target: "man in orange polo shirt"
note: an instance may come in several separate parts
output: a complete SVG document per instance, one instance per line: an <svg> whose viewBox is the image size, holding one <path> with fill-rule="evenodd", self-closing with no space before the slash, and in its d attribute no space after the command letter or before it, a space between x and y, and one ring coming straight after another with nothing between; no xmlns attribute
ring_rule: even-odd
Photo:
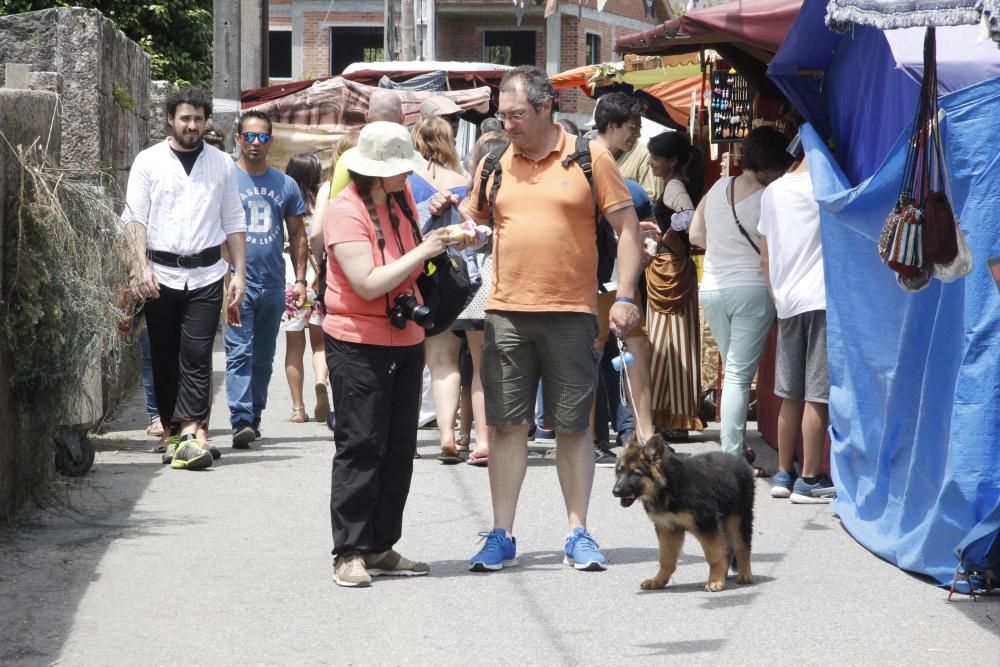
<svg viewBox="0 0 1000 667"><path fill-rule="evenodd" d="M639 229L630 194L610 153L601 145L591 144L594 194L580 166L564 159L575 152L575 138L566 134L552 119L554 92L545 72L533 67L520 67L507 73L500 85L498 116L512 142L499 160L502 175L494 205L493 284L486 308L482 369L487 421L497 432L490 449L489 473L493 506L493 529L483 533L484 546L469 562L473 571L492 571L516 563L516 545L511 535L518 497L527 467L527 441L539 378L543 380L545 422L557 432L557 470L567 510L570 533L565 543L566 563L580 570L604 570L608 562L585 527L594 471L593 441L588 422L599 365L592 343L599 333L597 318L597 256L594 203L618 234L619 289L609 315L611 329L623 337L640 321L635 291L642 261ZM469 215L482 224L489 220L488 204L477 210L480 182L476 180L469 199ZM431 200L432 213L448 205L441 193Z"/></svg>

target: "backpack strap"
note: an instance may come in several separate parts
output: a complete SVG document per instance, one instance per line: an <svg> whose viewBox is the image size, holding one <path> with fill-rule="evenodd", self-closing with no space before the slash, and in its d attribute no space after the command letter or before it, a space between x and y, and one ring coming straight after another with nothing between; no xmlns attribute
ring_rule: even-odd
<svg viewBox="0 0 1000 667"><path fill-rule="evenodd" d="M588 182L591 193L594 212L595 224L599 224L600 220L596 199L596 195L593 177L593 167L592 158L589 146L590 140L582 136L576 136L575 152L563 159L562 164L564 168L569 168L570 164L576 162L583 172Z"/></svg>
<svg viewBox="0 0 1000 667"><path fill-rule="evenodd" d="M494 225L494 207L497 194L502 178L502 168L500 164L500 159L510 145L509 141L502 148L487 155L480 174L480 184L476 209L481 211L488 202L488 224L491 229ZM488 201L486 187L491 175L493 175L493 182L488 194Z"/></svg>

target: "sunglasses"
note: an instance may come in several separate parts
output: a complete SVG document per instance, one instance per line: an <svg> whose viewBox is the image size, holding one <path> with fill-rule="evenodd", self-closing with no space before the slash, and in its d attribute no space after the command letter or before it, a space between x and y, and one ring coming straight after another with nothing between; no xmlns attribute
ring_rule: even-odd
<svg viewBox="0 0 1000 667"><path fill-rule="evenodd" d="M260 144L267 144L271 138L271 134L268 132L256 132L246 131L240 133L243 139L247 143L253 143L254 140L258 140Z"/></svg>

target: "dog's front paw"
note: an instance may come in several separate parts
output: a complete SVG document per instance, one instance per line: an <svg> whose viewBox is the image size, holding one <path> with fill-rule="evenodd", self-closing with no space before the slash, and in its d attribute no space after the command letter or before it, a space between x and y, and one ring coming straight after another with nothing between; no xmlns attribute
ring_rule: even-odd
<svg viewBox="0 0 1000 667"><path fill-rule="evenodd" d="M753 578L751 574L739 574L736 579L736 583L743 585L748 585L753 583Z"/></svg>
<svg viewBox="0 0 1000 667"><path fill-rule="evenodd" d="M709 581L704 585L704 590L708 592L718 592L724 590L725 586L725 581Z"/></svg>
<svg viewBox="0 0 1000 667"><path fill-rule="evenodd" d="M642 590L655 590L664 588L667 582L666 579L662 579L655 577L654 578L648 579L644 581L639 585Z"/></svg>

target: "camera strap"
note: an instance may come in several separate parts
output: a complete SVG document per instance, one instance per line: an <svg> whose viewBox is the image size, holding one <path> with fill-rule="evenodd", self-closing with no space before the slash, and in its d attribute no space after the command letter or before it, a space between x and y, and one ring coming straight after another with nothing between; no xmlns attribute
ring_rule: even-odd
<svg viewBox="0 0 1000 667"><path fill-rule="evenodd" d="M373 225L376 235L376 239L382 262L382 266L386 266L385 251L385 242L380 219L375 205L369 194L362 194L361 196ZM392 203L395 198L387 193L386 202L386 206L391 224L401 257L405 252L400 234L398 221L392 209ZM387 314L391 309L388 292L384 296Z"/></svg>

